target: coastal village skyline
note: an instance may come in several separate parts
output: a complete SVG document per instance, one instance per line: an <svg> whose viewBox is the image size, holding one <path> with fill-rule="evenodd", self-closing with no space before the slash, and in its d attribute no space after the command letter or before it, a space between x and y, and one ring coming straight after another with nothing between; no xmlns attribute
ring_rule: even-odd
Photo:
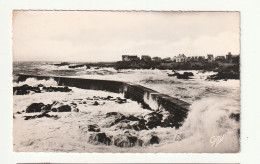
<svg viewBox="0 0 260 164"><path fill-rule="evenodd" d="M80 60L65 60L67 59L61 60L12 60L15 62L25 62L29 61L38 62L76 62L94 62L92 63L99 62L111 62L124 61L123 58L123 56L128 56L137 58L131 61L142 60L142 57L148 57L148 61L150 57L151 62L152 61L159 61L157 60L164 61L176 61L176 58L180 58L180 55L184 55L185 57L183 58L186 58L184 62L189 61L191 61L188 59L192 59L196 58L206 60L208 60L209 56L209 55L212 56L210 60L222 61L223 57L226 60L228 55L232 55L234 57L240 57L240 54L234 54L230 52L227 52L229 53L218 55L210 54L209 53L205 55L188 55L181 53L177 55L165 56L162 57L158 55L157 56L153 55L145 54L146 53L140 54L127 54L127 53L119 55L117 60L102 61L90 61L86 60L83 58ZM127 60L130 61L132 60Z"/></svg>

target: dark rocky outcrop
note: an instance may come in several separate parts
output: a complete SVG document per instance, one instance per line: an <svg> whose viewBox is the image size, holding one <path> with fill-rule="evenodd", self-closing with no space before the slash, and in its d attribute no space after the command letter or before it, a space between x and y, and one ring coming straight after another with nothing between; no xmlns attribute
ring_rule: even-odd
<svg viewBox="0 0 260 164"><path fill-rule="evenodd" d="M112 137L107 136L105 133L101 132L97 133L94 133L90 134L89 139L88 137L88 142L92 143L93 144L101 144L99 143L107 145L111 145L112 141L111 139Z"/></svg>
<svg viewBox="0 0 260 164"><path fill-rule="evenodd" d="M42 84L40 84L36 87L44 87L44 85Z"/></svg>
<svg viewBox="0 0 260 164"><path fill-rule="evenodd" d="M240 113L231 113L229 117L231 119L233 119L237 121L238 123L240 120Z"/></svg>
<svg viewBox="0 0 260 164"><path fill-rule="evenodd" d="M49 115L48 112L44 112L38 115L30 116L23 116L26 118L23 120L29 120L39 118L45 117L50 118L58 119L58 116L56 115Z"/></svg>
<svg viewBox="0 0 260 164"><path fill-rule="evenodd" d="M33 103L27 107L26 112L27 113L31 113L40 112L45 109L45 105L42 103Z"/></svg>
<svg viewBox="0 0 260 164"><path fill-rule="evenodd" d="M101 105L96 101L92 104L95 106Z"/></svg>
<svg viewBox="0 0 260 164"><path fill-rule="evenodd" d="M116 103L121 104L126 103L126 99L122 99L119 97L117 97L115 101Z"/></svg>
<svg viewBox="0 0 260 164"><path fill-rule="evenodd" d="M212 75L208 77L207 76L207 80L222 80L235 79L239 79L240 77L238 73L230 72L218 72L216 75Z"/></svg>
<svg viewBox="0 0 260 164"><path fill-rule="evenodd" d="M125 117L124 115L118 112L108 112L107 114L106 112L106 117L115 116L119 118L124 116Z"/></svg>
<svg viewBox="0 0 260 164"><path fill-rule="evenodd" d="M51 106L51 111L54 112L71 112L72 109L71 106L67 105L63 105L56 102L56 104L54 101L52 108Z"/></svg>
<svg viewBox="0 0 260 164"><path fill-rule="evenodd" d="M78 112L79 110L75 106L71 107L70 105L65 105L61 103L55 101L51 104L46 104L46 105L42 103L33 103L27 107L25 112L27 113L44 112L51 112L49 111L56 112L71 112L73 108L73 111Z"/></svg>
<svg viewBox="0 0 260 164"><path fill-rule="evenodd" d="M88 131L95 132L100 132L100 129L98 125L96 124L92 124L94 125L88 125Z"/></svg>
<svg viewBox="0 0 260 164"><path fill-rule="evenodd" d="M136 121L131 124L132 128L133 129L137 131L144 130L148 130L148 127L147 129L145 122L147 122L143 119L142 119L138 121Z"/></svg>
<svg viewBox="0 0 260 164"><path fill-rule="evenodd" d="M116 125L114 125L116 129L126 130L131 129L132 129L132 126L130 125L130 121L126 120L122 120L116 123L114 124Z"/></svg>
<svg viewBox="0 0 260 164"><path fill-rule="evenodd" d="M168 114L165 119L164 119L162 123L162 127L175 127L176 125L175 126L176 122L175 118L173 114Z"/></svg>
<svg viewBox="0 0 260 164"><path fill-rule="evenodd" d="M114 137L114 145L120 147L129 147L138 146L142 146L143 142L143 141L139 139L135 136L134 136L129 133L124 133L126 134L119 134L115 136Z"/></svg>
<svg viewBox="0 0 260 164"><path fill-rule="evenodd" d="M163 115L156 112L151 112L153 113L150 113L146 115L145 115L144 119L147 121L146 125L147 125L149 129L151 129L161 125L161 120L162 122Z"/></svg>
<svg viewBox="0 0 260 164"><path fill-rule="evenodd" d="M217 73L218 74L208 76L207 79L208 80L221 80L236 79L240 79L240 66L241 65L237 64L232 66L221 68L219 68L215 70Z"/></svg>
<svg viewBox="0 0 260 164"><path fill-rule="evenodd" d="M15 87L13 87L13 94L16 95L25 95L30 93L30 91L36 93L41 93L41 91L39 87L34 87L24 84L26 85Z"/></svg>
<svg viewBox="0 0 260 164"><path fill-rule="evenodd" d="M78 65L71 65L67 67L69 68L77 68L84 67L84 65L80 65L82 64Z"/></svg>
<svg viewBox="0 0 260 164"><path fill-rule="evenodd" d="M191 72L184 72L183 75L188 76L193 76L195 75Z"/></svg>
<svg viewBox="0 0 260 164"><path fill-rule="evenodd" d="M151 139L149 141L150 144L159 144L160 140L159 137L155 136L151 136Z"/></svg>
<svg viewBox="0 0 260 164"><path fill-rule="evenodd" d="M62 62L59 64L53 64L56 66L63 66L70 65L70 63L66 62Z"/></svg>
<svg viewBox="0 0 260 164"><path fill-rule="evenodd" d="M37 93L41 93L43 91L48 92L69 92L72 90L70 89L69 88L65 86L66 87L55 87L49 86L51 87L45 87L44 85L40 84L36 87L28 86L30 85L24 84L26 85L15 87L13 87L13 94L16 95L25 95L31 93L29 92ZM42 91L41 88L40 87L42 87Z"/></svg>
<svg viewBox="0 0 260 164"><path fill-rule="evenodd" d="M106 118L110 117L109 118L111 119L112 117L113 121L110 125L107 126L112 126L118 123L126 118L124 115L118 112L109 112L106 114Z"/></svg>
<svg viewBox="0 0 260 164"><path fill-rule="evenodd" d="M174 76L175 76L179 79L190 79L190 76L194 76L195 75L191 72L185 72L182 74L176 72L173 74L169 74L168 72L168 76L171 76L169 77Z"/></svg>
<svg viewBox="0 0 260 164"><path fill-rule="evenodd" d="M132 115L128 116L127 117L122 114L118 112L110 112L106 114L106 118L109 118L113 120L110 124L109 127L111 126L115 126L116 129L130 129L138 131L143 130L147 130L148 128L146 126L146 120L142 119L144 118L139 118Z"/></svg>
<svg viewBox="0 0 260 164"><path fill-rule="evenodd" d="M63 105L57 108L58 112L71 112L71 107L68 105Z"/></svg>
<svg viewBox="0 0 260 164"><path fill-rule="evenodd" d="M55 87L49 86L51 87L43 87L42 90L46 92L68 92L73 91L71 89L66 86L64 87Z"/></svg>
<svg viewBox="0 0 260 164"><path fill-rule="evenodd" d="M91 67L89 65L85 65L86 67L86 69L90 69Z"/></svg>

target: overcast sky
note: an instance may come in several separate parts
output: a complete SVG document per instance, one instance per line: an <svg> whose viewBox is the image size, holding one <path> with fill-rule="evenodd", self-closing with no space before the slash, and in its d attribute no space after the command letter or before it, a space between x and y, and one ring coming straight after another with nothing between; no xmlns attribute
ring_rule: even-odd
<svg viewBox="0 0 260 164"><path fill-rule="evenodd" d="M112 61L121 60L121 55L125 54L158 56L161 57L172 57L182 53L189 56L213 54L214 56L221 55L225 55L229 52L236 54L240 54L240 20L240 16L238 12L115 12L93 11L15 11L13 14L13 52L15 61L82 61L86 62L97 61Z"/></svg>

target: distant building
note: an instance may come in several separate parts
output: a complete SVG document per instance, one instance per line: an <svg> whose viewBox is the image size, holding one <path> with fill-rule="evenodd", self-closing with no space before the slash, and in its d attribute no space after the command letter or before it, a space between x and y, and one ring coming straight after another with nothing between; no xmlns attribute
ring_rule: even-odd
<svg viewBox="0 0 260 164"><path fill-rule="evenodd" d="M151 61L151 57L148 55L142 55L141 58L142 61Z"/></svg>
<svg viewBox="0 0 260 164"><path fill-rule="evenodd" d="M152 61L158 62L161 62L162 59L159 57L154 57L153 56Z"/></svg>
<svg viewBox="0 0 260 164"><path fill-rule="evenodd" d="M215 59L215 61L225 62L226 60L225 56L216 56Z"/></svg>
<svg viewBox="0 0 260 164"><path fill-rule="evenodd" d="M214 57L213 54L207 54L207 61L211 62L214 61Z"/></svg>
<svg viewBox="0 0 260 164"><path fill-rule="evenodd" d="M165 57L167 58L162 59L162 61L167 62L172 62L171 58L169 57Z"/></svg>
<svg viewBox="0 0 260 164"><path fill-rule="evenodd" d="M231 63L239 63L239 55L232 55L230 51L227 56L226 54L226 62Z"/></svg>
<svg viewBox="0 0 260 164"><path fill-rule="evenodd" d="M122 55L122 61L140 61L140 58L136 55Z"/></svg>
<svg viewBox="0 0 260 164"><path fill-rule="evenodd" d="M187 57L186 61L189 62L194 62L195 61L194 56L190 56L192 57Z"/></svg>
<svg viewBox="0 0 260 164"><path fill-rule="evenodd" d="M173 62L176 62L176 57L175 55L172 59Z"/></svg>
<svg viewBox="0 0 260 164"><path fill-rule="evenodd" d="M175 61L178 62L186 62L187 61L187 57L183 54L179 54L176 58L175 56Z"/></svg>
<svg viewBox="0 0 260 164"><path fill-rule="evenodd" d="M205 56L198 56L197 59L198 62L204 62L205 60Z"/></svg>
<svg viewBox="0 0 260 164"><path fill-rule="evenodd" d="M192 62L196 61L195 58L195 56L190 56L192 57L187 57L186 61L187 59L187 62Z"/></svg>

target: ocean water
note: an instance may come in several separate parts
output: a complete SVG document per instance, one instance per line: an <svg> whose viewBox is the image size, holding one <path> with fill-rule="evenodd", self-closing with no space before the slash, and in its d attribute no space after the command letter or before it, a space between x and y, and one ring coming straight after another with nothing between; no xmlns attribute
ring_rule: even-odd
<svg viewBox="0 0 260 164"><path fill-rule="evenodd" d="M51 62L15 62L13 66L14 82L14 86L26 84L35 86L40 83L49 86L53 86L57 85L54 80L40 81L33 79L28 79L24 82L20 83L15 83L16 75L20 73L28 74L45 75L70 76L83 78L116 80L136 83L190 103L191 105L189 114L182 127L178 129L172 128L156 128L148 131L144 130L137 134L137 135L145 140L145 137L155 133L161 140L159 145L150 145L142 147L120 148L114 146L98 145L93 145L86 142L85 134L79 132L77 127L83 122L96 122L100 121L98 116L102 115L102 111L117 111L123 113L130 110L132 114L144 114L148 112L140 107L136 102L130 102L120 107L111 104L107 104L97 110L90 108L84 113L60 114L62 119L54 120L46 118L24 121L21 115L14 115L17 117L14 121L14 151L49 151L82 152L153 152L157 153L164 152L218 152L225 153L238 152L240 149L240 140L239 135L240 127L240 123L230 118L230 113L240 113L240 80L216 81L207 81L206 77L216 73L190 70L194 75L192 79L186 80L168 76L167 73L173 73L172 70L116 70L112 68L94 68L86 69L86 67L71 69L66 66L57 67ZM55 93L54 96L48 93L29 95L14 95L14 113L25 108L33 102L49 102L57 100L72 101L70 99L81 98L87 95L96 95L113 94L100 91L93 91L73 88L73 95L67 95L67 93ZM92 119L86 121L86 113L91 116ZM38 127L46 127L46 134L42 132L42 128ZM111 129L104 129L107 133L111 132ZM120 131L112 130L113 133L120 133ZM85 111L84 107L79 111ZM64 133L68 135L61 136ZM181 73L185 71L177 71ZM114 95L120 97L121 95Z"/></svg>

